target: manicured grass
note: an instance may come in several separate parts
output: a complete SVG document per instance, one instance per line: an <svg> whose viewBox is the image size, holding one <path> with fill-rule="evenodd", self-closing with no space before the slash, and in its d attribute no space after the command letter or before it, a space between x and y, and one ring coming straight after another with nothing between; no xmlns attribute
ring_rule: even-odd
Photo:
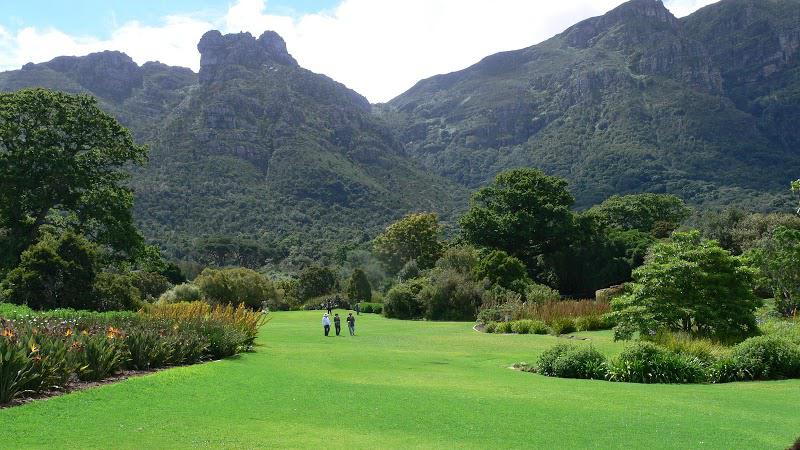
<svg viewBox="0 0 800 450"><path fill-rule="evenodd" d="M263 330L258 351L235 359L170 370L127 381L0 411L3 448L55 447L60 448L174 448L179 447L288 448L656 448L783 449L800 436L800 380L719 385L642 385L549 378L507 369L512 362L533 361L540 352L563 339L546 336L511 336L478 334L471 330L471 324L392 321L370 314L358 316L357 337L323 338L319 312L276 313ZM607 332L578 333L590 337L594 346L612 355L620 349Z"/></svg>

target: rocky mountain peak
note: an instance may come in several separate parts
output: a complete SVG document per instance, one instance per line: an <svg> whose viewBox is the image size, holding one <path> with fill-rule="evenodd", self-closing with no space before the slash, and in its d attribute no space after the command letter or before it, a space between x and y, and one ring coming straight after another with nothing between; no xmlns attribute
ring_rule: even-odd
<svg viewBox="0 0 800 450"><path fill-rule="evenodd" d="M199 77L201 83L211 82L219 78L221 71L230 66L240 66L252 69L256 69L266 64L276 64L292 66L297 66L296 60L288 53L285 41L275 31L265 31L257 40L248 32L222 35L218 30L212 30L203 35L197 46L201 56Z"/></svg>
<svg viewBox="0 0 800 450"><path fill-rule="evenodd" d="M648 29L656 30L665 29L676 30L679 26L679 20L666 8L661 0L632 0L621 5L602 16L591 18L577 24L570 28L563 34L569 44L574 47L581 48L589 47L606 32L617 26L645 22Z"/></svg>

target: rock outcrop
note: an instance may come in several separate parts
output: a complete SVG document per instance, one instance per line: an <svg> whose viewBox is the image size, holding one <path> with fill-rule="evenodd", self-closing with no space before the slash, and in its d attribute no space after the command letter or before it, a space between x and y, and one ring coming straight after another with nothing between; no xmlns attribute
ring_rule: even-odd
<svg viewBox="0 0 800 450"><path fill-rule="evenodd" d="M216 81L225 81L236 76L242 68L253 70L272 65L280 65L297 66L296 60L288 53L285 42L275 31L266 31L257 40L248 32L222 35L218 30L213 30L204 34L198 44L197 48L201 55L199 79L202 85Z"/></svg>

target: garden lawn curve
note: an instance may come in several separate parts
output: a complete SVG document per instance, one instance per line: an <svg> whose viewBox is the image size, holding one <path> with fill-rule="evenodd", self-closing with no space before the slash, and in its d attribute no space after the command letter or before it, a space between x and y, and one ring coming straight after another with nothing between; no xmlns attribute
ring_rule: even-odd
<svg viewBox="0 0 800 450"><path fill-rule="evenodd" d="M169 370L0 411L3 448L180 448L184 447L277 448L634 448L783 449L800 436L800 380L702 385L645 385L551 378L508 369L513 362L533 362L539 353L564 339L549 336L480 334L472 330L472 324L398 321L364 313L357 318L357 336L323 337L320 312L278 312L262 330L257 351L227 360ZM609 356L622 348L611 340L609 332L579 333Z"/></svg>

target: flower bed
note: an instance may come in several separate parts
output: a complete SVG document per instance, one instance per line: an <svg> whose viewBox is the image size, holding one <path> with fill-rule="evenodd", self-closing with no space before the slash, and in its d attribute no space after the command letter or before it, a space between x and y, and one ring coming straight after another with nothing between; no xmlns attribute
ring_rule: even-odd
<svg viewBox="0 0 800 450"><path fill-rule="evenodd" d="M265 322L264 315L247 309L243 306L213 306L200 302L152 306L137 313L97 313L68 310L60 310L37 313L21 310L5 311L5 318L0 319L0 405L10 403L21 397L66 390L72 383L99 381L111 377L124 370L149 370L171 366L194 364L203 361L224 358L251 349L259 329Z"/></svg>

